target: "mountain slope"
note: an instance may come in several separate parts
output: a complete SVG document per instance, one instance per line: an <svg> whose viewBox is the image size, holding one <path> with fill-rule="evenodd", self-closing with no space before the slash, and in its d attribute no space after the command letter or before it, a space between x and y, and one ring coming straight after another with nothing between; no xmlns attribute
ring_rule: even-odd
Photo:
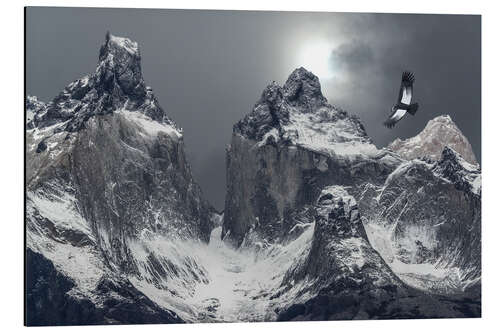
<svg viewBox="0 0 500 333"><path fill-rule="evenodd" d="M421 160L414 160L401 164L387 179L383 187L367 190L361 199L365 204L366 225L371 242L398 275L408 283L418 288L444 294L461 293L480 282L481 270L481 180L480 169L462 159L458 153L445 146L441 159L433 163Z"/></svg>
<svg viewBox="0 0 500 333"><path fill-rule="evenodd" d="M286 236L296 223L296 215L306 205L314 203L324 186L338 184L355 187L360 182L368 181L379 184L395 169L402 159L389 151L377 149L372 143L359 119L349 115L344 111L329 105L322 95L318 78L303 68L299 68L292 73L282 88L274 83L267 87L251 112L235 125L226 161L228 191L226 197L223 231L223 236L238 246L242 243L250 230L268 242L273 242Z"/></svg>
<svg viewBox="0 0 500 333"><path fill-rule="evenodd" d="M406 159L424 158L425 157L435 160L439 160L442 152L446 146L451 148L457 152L468 162L474 164L478 163L470 143L453 121L449 115L443 115L435 118L429 121L424 129L416 136L405 140L397 139L390 143L387 147Z"/></svg>
<svg viewBox="0 0 500 333"><path fill-rule="evenodd" d="M26 223L28 249L51 261L58 273L72 281L73 287L64 295L76 299L91 300L93 306L102 309L98 289L105 278L119 285L129 284L130 277L172 292L172 281L184 273L193 283L204 278L205 271L190 261L188 253L176 263L153 251L156 238L175 239L188 239L197 242L208 242L213 224L214 210L202 196L200 188L194 181L184 153L182 132L167 116L142 78L139 49L135 42L108 34L100 52L96 72L70 84L47 105L30 97L27 102L28 120L26 139L27 182ZM149 322L145 313L144 317L137 316L139 322ZM28 316L28 325L38 323ZM26 271L29 277L34 267L29 266ZM134 322L125 315L123 323ZM181 321L171 313L172 321ZM137 306L134 311L145 312ZM137 290L130 294L141 295Z"/></svg>
<svg viewBox="0 0 500 333"><path fill-rule="evenodd" d="M318 79L305 69L299 68L292 73L282 88L274 82L266 88L251 112L234 126L231 144L227 152L227 191L222 237L228 243L243 250L254 249L264 252L295 240L314 225L314 235L287 273L277 297L275 312L280 320L309 319L395 318L411 318L476 316L480 314L480 191L480 168L467 162L451 149L443 148L442 158L437 162L416 159L408 161L408 156L374 146L358 119L328 104L322 94ZM442 130L440 126L428 126L425 133L438 141Z"/></svg>

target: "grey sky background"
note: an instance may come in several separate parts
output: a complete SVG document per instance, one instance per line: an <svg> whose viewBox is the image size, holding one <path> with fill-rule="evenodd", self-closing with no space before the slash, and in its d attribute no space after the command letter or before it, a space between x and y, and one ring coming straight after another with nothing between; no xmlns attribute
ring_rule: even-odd
<svg viewBox="0 0 500 333"><path fill-rule="evenodd" d="M187 154L195 176L206 196L219 209L223 209L225 190L225 149L230 140L233 124L250 111L267 84L274 80L282 84L294 68L302 66L313 71L318 68L323 93L331 103L359 116L377 146L382 147L398 137L405 138L413 136L423 129L428 120L442 114L449 114L471 143L477 158L481 160L481 21L480 16L335 13L222 11L198 11L155 9L33 8L27 10L26 76L27 93L47 102L57 95L67 84L95 70L100 46L108 29L114 35L128 37L138 42L141 50L143 74L147 85L152 87L163 108L183 129ZM415 72L414 98L421 106L415 117L407 117L390 131L381 125L397 97L402 70ZM326 65L317 67L318 61Z"/></svg>

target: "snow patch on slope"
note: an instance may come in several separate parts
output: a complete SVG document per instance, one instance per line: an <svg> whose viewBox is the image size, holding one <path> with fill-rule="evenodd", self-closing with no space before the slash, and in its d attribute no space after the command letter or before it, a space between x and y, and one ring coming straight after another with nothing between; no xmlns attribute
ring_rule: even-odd
<svg viewBox="0 0 500 333"><path fill-rule="evenodd" d="M121 114L128 120L134 123L139 126L142 130L144 134L151 136L156 136L160 133L165 133L173 138L178 139L182 137L182 132L173 126L153 120L147 116L142 113L138 112L128 111L123 109L116 112L117 114Z"/></svg>
<svg viewBox="0 0 500 333"><path fill-rule="evenodd" d="M55 241L53 241L45 237L32 233L27 233L27 242L32 250L41 254L53 262L56 268L74 281L76 286L72 292L76 294L81 293L92 299L93 297L93 292L102 276L106 273L107 270L101 258L101 253L97 251L90 245L81 247Z"/></svg>
<svg viewBox="0 0 500 333"><path fill-rule="evenodd" d="M138 54L139 50L138 43L131 40L127 38L123 37L113 36L115 35L110 34L110 41L120 47L126 50L128 53L133 54Z"/></svg>
<svg viewBox="0 0 500 333"><path fill-rule="evenodd" d="M75 197L71 188L66 188L57 184L48 184L45 188L36 192L28 191L26 212L27 216L27 229L26 234L28 247L34 251L40 253L53 262L58 269L75 282L76 286L75 292L82 292L88 297L92 297L92 292L106 270L101 258L102 254L92 245L95 241L91 231L91 227L81 214L77 206Z"/></svg>
<svg viewBox="0 0 500 333"><path fill-rule="evenodd" d="M352 122L345 119L337 119L331 115L332 111L327 108L323 108L314 113L304 113L291 110L289 124L283 126L284 132L284 137L290 140L297 145L321 153L330 155L351 156L375 156L379 151L374 145L365 138L359 136L359 130L355 128Z"/></svg>
<svg viewBox="0 0 500 333"><path fill-rule="evenodd" d="M91 229L86 220L81 215L78 210L76 197L68 193L57 188L55 188L55 193L49 193L46 191L40 191L28 193L29 202L28 206L28 210L36 208L39 214L53 222L57 227L68 230L76 230L91 236Z"/></svg>
<svg viewBox="0 0 500 333"><path fill-rule="evenodd" d="M457 267L446 267L440 266L439 261L433 264L429 263L406 263L399 260L396 255L397 250L393 245L391 238L394 233L391 227L382 225L375 223L366 223L365 221L364 225L368 239L373 248L379 253L394 273L396 273L401 280L412 287L425 291L431 290L437 292L451 292L462 291L472 282L463 279L463 275ZM420 232L418 236L419 241L425 238ZM436 241L430 236L428 242Z"/></svg>

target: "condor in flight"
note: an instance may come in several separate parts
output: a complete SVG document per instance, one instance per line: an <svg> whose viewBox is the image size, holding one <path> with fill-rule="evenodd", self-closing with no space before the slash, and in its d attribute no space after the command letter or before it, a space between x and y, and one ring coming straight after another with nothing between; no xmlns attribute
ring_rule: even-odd
<svg viewBox="0 0 500 333"><path fill-rule="evenodd" d="M392 107L390 116L384 123L385 127L391 128L405 116L408 111L411 115L415 115L418 108L418 103L411 103L412 96L413 90L413 84L415 79L413 73L406 71L402 75L402 80L399 93L399 96L396 104Z"/></svg>

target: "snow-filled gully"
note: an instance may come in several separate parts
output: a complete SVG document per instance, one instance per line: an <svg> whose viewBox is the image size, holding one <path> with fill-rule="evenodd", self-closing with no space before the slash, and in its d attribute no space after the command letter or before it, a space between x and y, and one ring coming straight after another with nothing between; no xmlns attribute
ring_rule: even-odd
<svg viewBox="0 0 500 333"><path fill-rule="evenodd" d="M291 304L295 301L300 302L308 295L300 292L310 281L305 280L295 283L292 289L283 294L279 292L284 277L289 268L307 255L310 247L315 224L310 224L298 238L285 245L276 244L260 250L246 248L234 249L221 240L221 226L212 231L209 244L186 242L164 245L167 241L163 240L161 247L149 247L158 255L178 263L185 263L185 253L201 267L206 276L205 282L193 279L190 275L167 280L168 290L156 287L142 279L131 278L131 282L140 290L159 305L174 312L187 322L230 322L271 321L276 319L274 309ZM407 283L419 289L426 289L421 284L421 276L438 284L446 284L454 270L445 270L426 264L404 264L394 258L392 247L388 238L388 230L377 229L375 225L365 225L370 242L394 271ZM271 297L279 293L280 297Z"/></svg>
<svg viewBox="0 0 500 333"><path fill-rule="evenodd" d="M220 238L221 227L214 229L208 245L199 245L192 248L192 255L208 274L208 283L199 282L185 297L180 298L174 297L168 292L157 288L136 279L131 279L136 286L149 297L162 306L175 312L183 319L189 321L226 322L238 322L272 320L275 313L269 309L279 300L271 300L271 296L277 291L287 270L309 246L312 238L313 226L311 225L300 237L284 246L274 245L267 249L258 251L247 249L234 249L224 243ZM185 291L177 290L180 296Z"/></svg>

